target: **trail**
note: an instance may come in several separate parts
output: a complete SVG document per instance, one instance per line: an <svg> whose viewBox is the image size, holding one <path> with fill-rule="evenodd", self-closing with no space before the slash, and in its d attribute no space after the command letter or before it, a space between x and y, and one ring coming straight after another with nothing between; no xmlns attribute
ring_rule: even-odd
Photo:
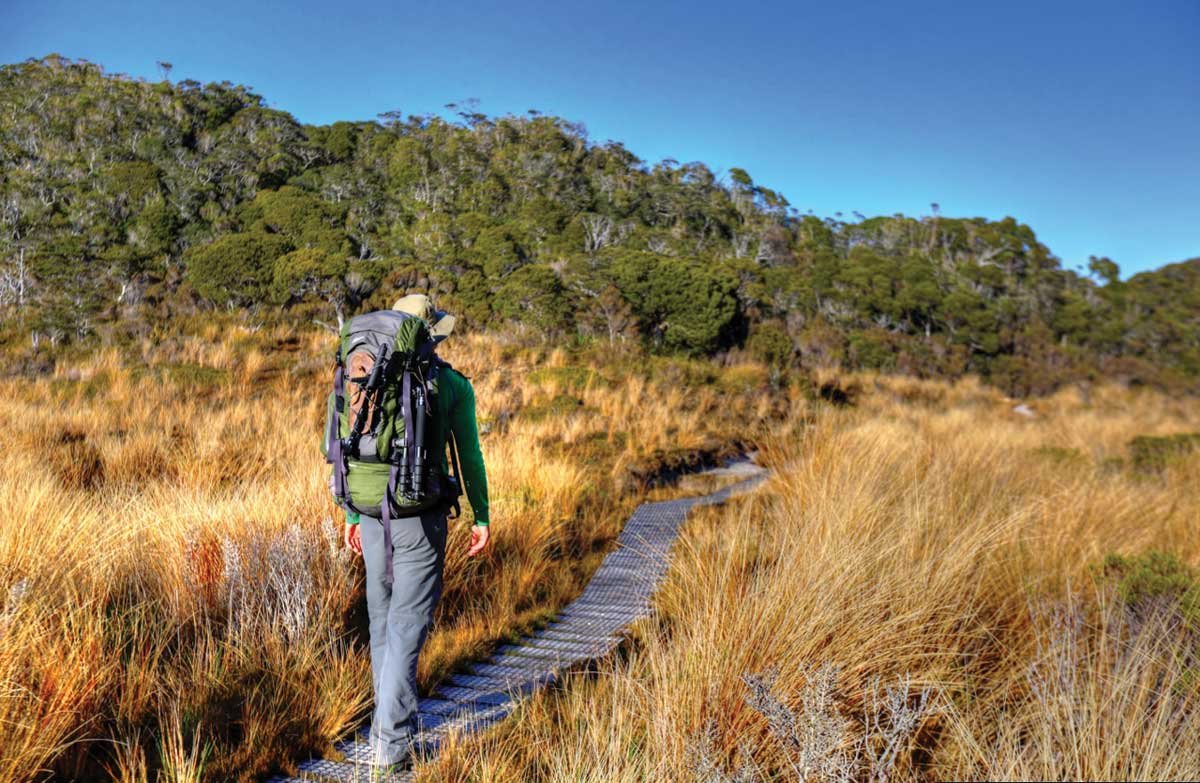
<svg viewBox="0 0 1200 783"><path fill-rule="evenodd" d="M489 660L471 665L471 673L451 675L436 688L434 697L420 700L415 753L425 758L436 754L442 740L450 733L480 731L509 716L522 698L556 681L565 671L606 655L619 645L629 624L650 614L652 596L670 566L670 550L684 521L693 507L719 504L758 485L767 472L746 458L696 475L739 478L737 482L709 494L641 504L627 521L617 540L617 547L603 561L580 596L564 608L552 623L515 643L500 646ZM298 764L299 777L275 776L266 783L367 783L374 780L366 727L351 738L334 745L346 760L312 759ZM388 777L388 783L405 783L415 778L411 771Z"/></svg>

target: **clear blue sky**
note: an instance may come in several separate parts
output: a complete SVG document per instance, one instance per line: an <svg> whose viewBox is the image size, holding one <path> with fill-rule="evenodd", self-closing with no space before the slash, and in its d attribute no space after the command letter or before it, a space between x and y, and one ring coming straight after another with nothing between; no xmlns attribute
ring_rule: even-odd
<svg viewBox="0 0 1200 783"><path fill-rule="evenodd" d="M5 0L0 28L0 62L16 62L54 52L103 64L107 71L157 79L156 59L174 63L173 79L242 82L307 123L370 118L392 108L415 114L440 112L445 103L474 96L489 115L537 109L585 123L593 140L619 139L644 160L704 161L720 172L743 166L761 183L780 191L801 211L927 214L933 201L948 215L1014 216L1030 225L1069 268L1085 262L1088 254L1109 255L1128 273L1200 255L1200 0L1070 0L775 2L714 0L565 3L536 0L412 2L226 2Z"/></svg>

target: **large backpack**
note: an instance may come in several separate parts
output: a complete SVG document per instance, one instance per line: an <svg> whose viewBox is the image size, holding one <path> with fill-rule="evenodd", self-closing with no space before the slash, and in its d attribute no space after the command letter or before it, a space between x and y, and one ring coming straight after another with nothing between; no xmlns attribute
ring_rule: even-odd
<svg viewBox="0 0 1200 783"><path fill-rule="evenodd" d="M430 445L433 413L437 404L438 374L448 366L437 357L427 324L421 318L394 310L380 310L357 316L344 323L337 353L332 392L329 397L323 449L332 468L331 487L337 503L349 512L379 517L390 527L390 518L413 515L441 504L456 505L460 494L456 451L452 433L448 433L453 475L444 475L441 469L443 444Z"/></svg>

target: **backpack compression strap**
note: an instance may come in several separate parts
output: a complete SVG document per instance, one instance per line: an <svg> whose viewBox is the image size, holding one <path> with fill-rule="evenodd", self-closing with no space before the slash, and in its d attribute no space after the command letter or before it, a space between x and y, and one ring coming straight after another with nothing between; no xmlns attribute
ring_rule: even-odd
<svg viewBox="0 0 1200 783"><path fill-rule="evenodd" d="M405 443L400 460L392 459L389 471L389 476L382 504L381 515L384 537L385 569L384 584L390 586L393 582L392 504L402 462L406 472L412 473L410 466L416 446L411 398L412 371L406 368L403 373L400 403L405 429Z"/></svg>
<svg viewBox="0 0 1200 783"><path fill-rule="evenodd" d="M333 388L335 403L334 414L328 423L327 440L327 461L332 464L333 478L333 493L339 505L345 508L349 501L349 495L347 483L347 466L340 433L340 421L345 408L345 367L340 343L336 355L336 363Z"/></svg>
<svg viewBox="0 0 1200 783"><path fill-rule="evenodd" d="M393 490L397 477L399 467L395 461L390 466L388 485L385 490L381 512L381 520L384 536L385 571L383 581L386 586L390 587L393 582L393 562L392 515L391 510L393 499Z"/></svg>

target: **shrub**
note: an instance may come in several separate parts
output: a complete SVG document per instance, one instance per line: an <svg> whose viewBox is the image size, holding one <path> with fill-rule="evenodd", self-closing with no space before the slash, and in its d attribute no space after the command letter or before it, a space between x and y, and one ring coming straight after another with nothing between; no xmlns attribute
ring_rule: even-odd
<svg viewBox="0 0 1200 783"><path fill-rule="evenodd" d="M310 295L329 297L342 288L342 277L348 269L346 259L315 248L303 248L286 254L276 259L273 269L272 297L279 303L288 303L298 301Z"/></svg>
<svg viewBox="0 0 1200 783"><path fill-rule="evenodd" d="M752 329L746 345L752 356L765 364L775 367L786 367L790 365L796 353L795 347L784 327L777 323L771 322L765 322Z"/></svg>
<svg viewBox="0 0 1200 783"><path fill-rule="evenodd" d="M1183 433L1166 436L1137 436L1128 443L1134 469L1140 472L1160 472L1171 462L1200 448L1200 433Z"/></svg>
<svg viewBox="0 0 1200 783"><path fill-rule="evenodd" d="M1150 551L1139 555L1127 556L1111 554L1106 557L1098 570L1102 579L1115 585L1117 593L1124 603L1136 612L1141 613L1163 605L1177 606L1183 617L1193 625L1200 624L1200 581L1195 570L1170 552Z"/></svg>
<svg viewBox="0 0 1200 783"><path fill-rule="evenodd" d="M642 251L624 251L613 260L611 270L619 288L627 298L643 328L651 339L664 347L696 354L712 352L727 341L738 312L737 281L732 275L696 260L665 257Z"/></svg>
<svg viewBox="0 0 1200 783"><path fill-rule="evenodd" d="M216 304L252 305L265 298L274 277L276 260L290 249L288 241L279 235L239 233L223 236L206 245L190 249L185 255L186 274L188 279L201 296Z"/></svg>
<svg viewBox="0 0 1200 783"><path fill-rule="evenodd" d="M572 308L561 278L548 266L539 264L522 267L509 275L497 291L494 301L496 309L502 316L523 322L547 332L554 332L570 327Z"/></svg>
<svg viewBox="0 0 1200 783"><path fill-rule="evenodd" d="M848 340L850 356L854 365L859 368L875 369L887 371L894 369L896 358L889 336L882 330L869 330L851 334Z"/></svg>

